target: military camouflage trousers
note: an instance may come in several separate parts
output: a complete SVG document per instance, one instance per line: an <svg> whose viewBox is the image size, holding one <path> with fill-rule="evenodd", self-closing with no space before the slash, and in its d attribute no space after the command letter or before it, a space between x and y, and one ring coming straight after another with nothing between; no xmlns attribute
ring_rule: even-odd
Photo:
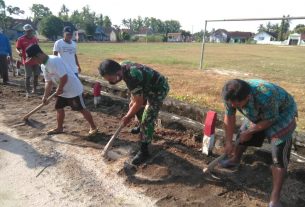
<svg viewBox="0 0 305 207"><path fill-rule="evenodd" d="M155 124L156 121L158 116L159 111L163 103L163 102L169 91L169 87L167 81L165 81L162 88L153 94L151 93L149 97L147 97L147 103L145 107L137 113L137 117L140 122L140 136L141 142L148 143L148 144L152 142L154 132Z"/></svg>

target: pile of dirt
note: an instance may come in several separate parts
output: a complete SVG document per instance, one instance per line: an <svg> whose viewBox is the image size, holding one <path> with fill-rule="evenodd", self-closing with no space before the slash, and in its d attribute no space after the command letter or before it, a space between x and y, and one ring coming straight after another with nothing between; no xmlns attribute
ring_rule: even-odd
<svg viewBox="0 0 305 207"><path fill-rule="evenodd" d="M137 148L138 137L129 133L129 127L124 128L115 142L111 151L113 159L101 161L101 151L115 131L119 124L120 119L127 110L127 105L109 96L102 96L102 103L98 108L94 108L92 98L88 95L85 100L88 109L90 110L99 129L99 133L93 137L86 137L89 126L80 114L67 109L64 127L65 134L54 136L46 136L45 131L56 126L56 119L54 107L54 101L30 118L30 122L24 124L21 120L24 115L41 102L41 97L36 95L26 100L24 92L21 88L13 86L1 86L0 101L0 113L4 118L4 124L16 132L26 141L46 152L57 149L60 153L64 145L66 155L61 158L69 160L69 168L59 167L64 176L68 178L77 177L73 181L73 186L78 186L78 188L88 190L89 194L99 196L98 187L93 183L103 183L105 178L111 174L117 174L124 180L127 187L152 199L157 206L265 206L267 205L272 183L269 167L271 154L255 149L249 150L244 157L239 171L224 172L216 169L215 175L220 179L214 179L203 174L202 169L217 156L207 157L200 152L201 144L189 131L176 131L172 129L157 128L153 143L150 147L151 157L145 164L137 168L131 167L126 164L133 155ZM305 186L304 180L305 174L304 164L292 162L290 166L287 181L284 186L282 201L288 206L305 206L304 192ZM66 195L72 188L66 188ZM96 167L101 165L103 161L103 169ZM121 202L122 206L127 205L126 202ZM91 169L91 173L84 170ZM122 191L121 194L127 193Z"/></svg>

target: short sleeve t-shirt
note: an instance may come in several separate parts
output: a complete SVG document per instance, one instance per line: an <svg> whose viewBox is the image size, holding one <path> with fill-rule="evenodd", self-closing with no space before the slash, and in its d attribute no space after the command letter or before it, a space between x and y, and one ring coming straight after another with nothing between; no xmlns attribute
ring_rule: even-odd
<svg viewBox="0 0 305 207"><path fill-rule="evenodd" d="M16 47L17 49L21 49L22 51L22 60L23 64L32 65L36 65L37 63L35 61L31 60L26 63L26 48L29 47L29 46L34 44L38 44L38 39L34 36L31 38L29 38L25 35L22 36L18 39L16 43Z"/></svg>
<svg viewBox="0 0 305 207"><path fill-rule="evenodd" d="M60 78L66 75L68 76L68 80L63 89L63 94L59 95L62 97L68 98L72 98L81 95L83 91L83 86L79 79L77 77L73 72L73 71L67 68L63 61L61 57L53 56L55 55L50 55L48 61L44 64L40 65L43 72L45 80L47 81L51 81L58 85L59 83Z"/></svg>
<svg viewBox="0 0 305 207"><path fill-rule="evenodd" d="M294 130L295 126L294 120L297 115L297 106L293 97L289 93L279 86L262 80L247 80L251 88L249 101L244 107L240 108L235 108L228 103L225 102L226 114L230 116L236 114L237 110L250 120L251 122L256 123L264 120L268 120L273 122L272 126L265 130L266 135L270 138L275 137L279 137L283 140L287 139L290 135L289 133Z"/></svg>
<svg viewBox="0 0 305 207"><path fill-rule="evenodd" d="M68 68L72 69L74 73L78 73L78 66L76 65L75 54L76 56L77 47L76 43L73 41L70 43L65 42L63 39L59 39L61 40L57 40L54 45L53 51L57 51L58 52L60 57L61 57Z"/></svg>

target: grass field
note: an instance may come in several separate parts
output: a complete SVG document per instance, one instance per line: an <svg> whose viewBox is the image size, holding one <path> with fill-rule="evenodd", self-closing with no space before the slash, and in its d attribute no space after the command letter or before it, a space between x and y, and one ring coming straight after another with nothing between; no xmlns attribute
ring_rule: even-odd
<svg viewBox="0 0 305 207"><path fill-rule="evenodd" d="M250 45L242 44L207 44L205 48L205 61L204 66L205 70L198 70L201 52L201 44L197 43L94 43L78 43L78 49L79 59L84 73L93 76L98 76L97 69L98 65L103 59L110 58L119 61L127 59L149 65L164 74L169 78L171 89L170 96L219 111L223 110L223 105L221 101L220 94L221 88L225 81L231 78L262 78L276 83L280 85L290 92L297 100L299 111L299 129L305 130L305 99L304 95L305 77L305 47L289 46ZM41 43L42 48L50 55L52 51L53 43Z"/></svg>

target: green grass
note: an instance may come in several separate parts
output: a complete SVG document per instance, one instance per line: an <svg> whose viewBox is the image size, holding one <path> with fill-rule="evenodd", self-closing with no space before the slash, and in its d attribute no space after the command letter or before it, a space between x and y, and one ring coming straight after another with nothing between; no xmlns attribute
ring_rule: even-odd
<svg viewBox="0 0 305 207"><path fill-rule="evenodd" d="M109 58L121 61L127 59L149 65L166 75L169 79L171 87L170 96L217 110L223 110L223 105L220 98L220 91L225 81L231 78L262 78L277 83L282 86L295 96L299 107L299 127L305 130L305 99L304 95L305 81L305 47L296 46L290 47L284 47L265 45L225 44L207 44L205 48L204 65L205 69L209 69L210 72L198 71L201 53L201 43L78 43L78 56L83 72L88 75L98 76L97 67L102 60ZM40 43L42 48L47 54L52 54L53 43ZM229 75L222 75L218 73L212 73L217 70L236 72Z"/></svg>

